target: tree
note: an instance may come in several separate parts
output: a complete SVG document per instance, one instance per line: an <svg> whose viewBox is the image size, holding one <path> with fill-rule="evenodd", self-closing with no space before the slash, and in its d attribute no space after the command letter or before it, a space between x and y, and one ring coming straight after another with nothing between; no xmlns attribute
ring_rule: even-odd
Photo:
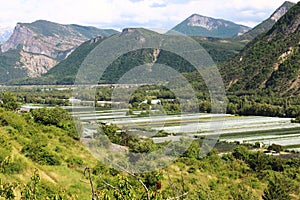
<svg viewBox="0 0 300 200"><path fill-rule="evenodd" d="M288 183L284 179L279 177L276 174L273 179L270 179L267 187L264 191L263 197L263 200L290 200L291 198L289 194L290 188Z"/></svg>
<svg viewBox="0 0 300 200"><path fill-rule="evenodd" d="M249 159L249 153L248 149L244 146L240 146L236 148L235 148L232 154L236 159L238 159L246 161Z"/></svg>
<svg viewBox="0 0 300 200"><path fill-rule="evenodd" d="M1 96L2 102L1 107L3 107L8 110L14 111L18 109L19 107L20 109L20 105L17 101L17 99L15 95L14 95L10 92L4 92L4 94L3 92Z"/></svg>
<svg viewBox="0 0 300 200"><path fill-rule="evenodd" d="M82 129L79 127L78 123L76 126L73 119L71 115L64 109L59 107L54 107L56 108L45 108L35 109L31 111L31 114L35 122L38 123L45 125L52 125L60 128L64 130L68 131L68 136L72 137L72 138L77 140L79 139L79 135L76 128L77 125L78 130Z"/></svg>
<svg viewBox="0 0 300 200"><path fill-rule="evenodd" d="M279 152L283 151L283 147L281 145L273 144L267 148L269 149L267 150L272 150L278 152L276 153L281 153Z"/></svg>

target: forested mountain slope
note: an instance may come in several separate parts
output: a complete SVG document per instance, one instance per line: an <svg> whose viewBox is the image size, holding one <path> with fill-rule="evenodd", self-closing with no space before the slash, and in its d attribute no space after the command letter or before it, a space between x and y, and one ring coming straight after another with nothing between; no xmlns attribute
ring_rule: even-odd
<svg viewBox="0 0 300 200"><path fill-rule="evenodd" d="M130 52L115 60L113 64L109 66L106 72L101 79L101 83L114 83L126 72L132 68L147 63L151 63L154 59L157 64L158 63L173 67L175 69L180 72L190 72L195 70L188 62L172 53L161 50L156 52L156 55L154 49L145 49L133 52ZM43 83L54 84L73 84L75 78L78 70L85 57L99 44L107 38L104 37L98 37L84 43L77 48L74 52L70 54L68 58L62 61L50 70L42 77L35 79L19 80L10 82L16 84L39 84ZM193 37L193 39L199 43L210 55L215 62L218 63L223 62L228 60L238 53L245 45L245 43L223 39L200 37ZM132 29L133 33L131 33L140 35L145 34L158 34L145 29ZM122 32L119 36L122 37Z"/></svg>
<svg viewBox="0 0 300 200"><path fill-rule="evenodd" d="M300 3L291 8L269 31L258 36L243 49L243 51L234 58L220 67L221 70L228 89L231 91L243 91L262 90L276 92L282 95L289 94L299 94L300 72L300 54L299 50L300 44Z"/></svg>
<svg viewBox="0 0 300 200"><path fill-rule="evenodd" d="M249 31L241 35L234 38L234 39L239 40L243 40L250 41L254 39L255 37L264 32L270 30L275 23L291 8L296 4L288 1L286 1L267 19L262 22Z"/></svg>

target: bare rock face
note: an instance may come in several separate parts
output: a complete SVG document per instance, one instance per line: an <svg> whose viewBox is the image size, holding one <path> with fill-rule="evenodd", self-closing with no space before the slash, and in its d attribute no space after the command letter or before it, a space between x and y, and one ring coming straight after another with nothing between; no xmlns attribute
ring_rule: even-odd
<svg viewBox="0 0 300 200"><path fill-rule="evenodd" d="M4 52L8 51L10 49L17 49L21 50L20 55L21 55L20 62L16 63L16 67L19 67L27 69L27 75L30 77L37 77L46 72L58 63L59 60L65 59L67 55L83 42L89 39L81 35L77 35L67 34L63 36L55 34L51 36L46 36L42 34L37 33L25 25L18 23L14 30L12 35L7 42L4 43L1 47L1 51ZM71 33L66 25L65 30Z"/></svg>
<svg viewBox="0 0 300 200"><path fill-rule="evenodd" d="M16 63L15 68L25 68L29 77L37 77L46 72L53 67L60 61L64 59L77 47L84 42L92 38L100 35L101 30L93 27L86 27L75 25L64 25L41 20L31 23L17 23L12 35L1 47L1 52L6 52L12 49L19 49L21 57L19 62Z"/></svg>
<svg viewBox="0 0 300 200"><path fill-rule="evenodd" d="M287 3L284 4L280 7L272 14L271 19L275 21L276 22L291 8L286 5L285 4Z"/></svg>
<svg viewBox="0 0 300 200"><path fill-rule="evenodd" d="M64 59L64 53L73 49L78 46L83 42L87 40L88 38L79 35L75 35L69 34L65 36L62 36L55 34L52 36L46 36L37 33L32 30L26 26L18 23L12 35L8 41L3 44L1 48L2 52L6 52L10 49L20 49L24 51L36 54L40 54L48 56L55 59ZM66 29L67 31L67 26Z"/></svg>
<svg viewBox="0 0 300 200"><path fill-rule="evenodd" d="M130 36L128 35L134 36L134 39L138 41L143 43L144 41L145 43L145 38L141 32L141 29L133 28L125 28L122 30L122 34L121 32L120 37Z"/></svg>
<svg viewBox="0 0 300 200"><path fill-rule="evenodd" d="M193 15L193 16L189 18L188 26L196 26L204 28L208 30L214 30L218 29L219 26L223 25L220 21L216 22L211 19L210 18L198 15ZM225 26L228 26L228 24L224 23L224 27Z"/></svg>
<svg viewBox="0 0 300 200"><path fill-rule="evenodd" d="M90 44L96 43L101 40L105 38L104 36L99 36L95 38L93 38L90 42Z"/></svg>
<svg viewBox="0 0 300 200"><path fill-rule="evenodd" d="M27 73L29 77L37 77L45 73L54 66L58 63L56 60L50 57L40 54L32 54L25 51L21 51L20 53L21 57L19 64L18 62L17 65L18 67L27 69Z"/></svg>

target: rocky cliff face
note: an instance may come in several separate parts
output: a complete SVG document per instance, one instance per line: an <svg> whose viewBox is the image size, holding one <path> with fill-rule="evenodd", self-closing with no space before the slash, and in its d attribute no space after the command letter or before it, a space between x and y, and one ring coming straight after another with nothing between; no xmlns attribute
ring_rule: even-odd
<svg viewBox="0 0 300 200"><path fill-rule="evenodd" d="M13 49L19 50L21 56L19 61L13 67L26 69L28 77L37 77L46 72L54 66L60 61L66 58L74 49L85 41L103 34L109 32L113 33L113 30L107 31L91 27L86 27L75 25L63 25L42 20L31 23L18 23L15 28L11 36L1 47L1 52L3 53Z"/></svg>
<svg viewBox="0 0 300 200"><path fill-rule="evenodd" d="M278 8L271 16L270 18L272 18L270 19L276 22L288 11L291 7L295 5L294 3L286 1L283 5Z"/></svg>
<svg viewBox="0 0 300 200"><path fill-rule="evenodd" d="M26 69L29 77L35 77L40 76L40 75L45 73L59 62L52 58L45 55L39 54L32 54L25 51L21 51L20 54L21 55L20 62L16 65L17 67Z"/></svg>
<svg viewBox="0 0 300 200"><path fill-rule="evenodd" d="M207 17L194 14L196 15L191 16L188 20L188 26L196 26L204 28L208 30L216 30L220 28L221 26L228 27L231 25L228 22L219 20L215 20L212 18ZM241 31L237 34L242 33L243 33L249 30L249 28L243 27L241 27Z"/></svg>
<svg viewBox="0 0 300 200"><path fill-rule="evenodd" d="M59 60L65 58L65 54L72 49L89 39L81 35L77 35L68 30L68 27L65 27L66 31L65 35L59 35L55 34L51 36L46 36L42 34L37 33L24 24L18 23L12 35L8 41L3 44L1 48L2 52L6 52L10 49L20 49L24 51L32 53L45 55L53 58Z"/></svg>

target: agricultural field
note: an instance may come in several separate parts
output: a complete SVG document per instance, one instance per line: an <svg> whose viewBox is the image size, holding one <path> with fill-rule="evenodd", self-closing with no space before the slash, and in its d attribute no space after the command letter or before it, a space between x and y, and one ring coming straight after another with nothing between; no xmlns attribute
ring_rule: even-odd
<svg viewBox="0 0 300 200"><path fill-rule="evenodd" d="M169 115L157 115L153 114L148 117L137 117L137 115L129 115L125 108L124 110L82 111L72 112L72 116L79 118L80 120L85 126L86 131L96 130L97 126L93 126L91 122L98 122L104 124L108 123L116 125L123 129L127 129L132 131L139 130L139 133L146 134L150 131L150 135L154 136L156 132L163 131L169 134L168 136L162 137L153 137L154 142L159 143L167 141L178 141L182 137L195 138L213 135L219 136L219 141L246 143L255 144L257 141L266 145L277 144L286 147L296 147L300 146L300 124L296 123L291 123L291 118L266 117L256 116L237 116L226 114L209 114L205 113L193 114Z"/></svg>

